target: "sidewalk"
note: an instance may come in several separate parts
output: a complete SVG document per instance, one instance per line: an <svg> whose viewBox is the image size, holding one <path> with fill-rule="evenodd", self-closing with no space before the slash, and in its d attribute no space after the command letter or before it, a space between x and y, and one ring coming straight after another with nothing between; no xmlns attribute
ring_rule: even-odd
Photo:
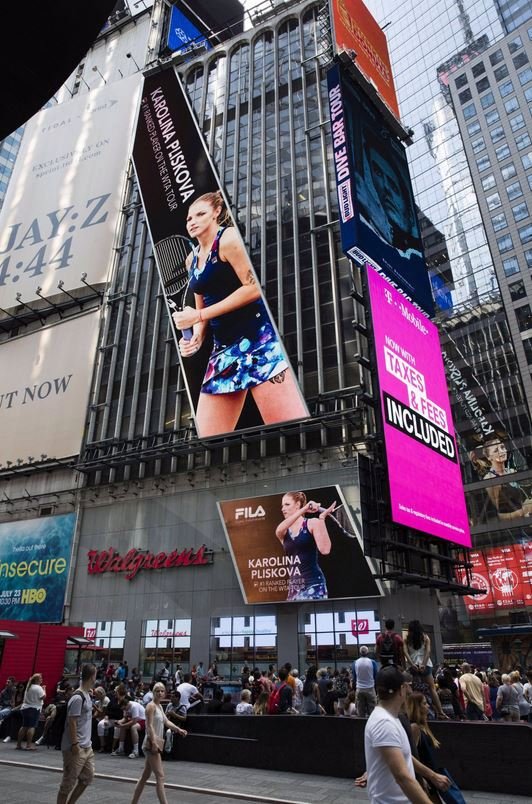
<svg viewBox="0 0 532 804"><path fill-rule="evenodd" d="M237 800L291 802L299 804L351 804L355 802L368 802L367 792L354 787L353 780L307 774L296 774L201 763L166 761L164 765L167 787L169 801L217 801L222 804ZM58 751L42 748L35 752L15 751L13 743L0 744L0 777L2 781L2 798L7 802L34 802L38 804L54 801L60 779L61 755ZM93 787L82 800L86 804L93 800L103 804L108 801L117 804L130 801L134 783L140 774L145 761L100 754L96 754L96 777ZM528 797L472 792L464 792L465 799L472 804L524 804L532 800ZM153 787L147 789L144 798L148 802L157 801ZM185 797L185 787L190 791Z"/></svg>

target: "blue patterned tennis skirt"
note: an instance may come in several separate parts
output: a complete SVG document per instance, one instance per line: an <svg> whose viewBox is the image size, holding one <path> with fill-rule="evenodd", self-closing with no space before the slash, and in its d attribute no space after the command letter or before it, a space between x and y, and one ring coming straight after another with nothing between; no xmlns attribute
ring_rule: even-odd
<svg viewBox="0 0 532 804"><path fill-rule="evenodd" d="M273 378L289 367L271 323L266 323L260 328L257 339L253 341L245 337L234 343L227 346L215 344L210 356L202 386L201 393L224 394L249 389Z"/></svg>

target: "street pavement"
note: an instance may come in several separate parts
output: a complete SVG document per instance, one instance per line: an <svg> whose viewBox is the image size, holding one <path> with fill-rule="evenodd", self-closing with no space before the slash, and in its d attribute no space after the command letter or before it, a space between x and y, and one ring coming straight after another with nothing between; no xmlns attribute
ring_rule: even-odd
<svg viewBox="0 0 532 804"><path fill-rule="evenodd" d="M168 801L183 804L236 804L243 801L258 802L265 804L351 804L355 802L368 802L367 792L354 787L353 780L313 775L251 769L211 764L169 761L164 762ZM4 804L46 804L55 802L60 781L61 755L57 750L42 748L33 752L15 751L13 743L0 744L0 800ZM130 804L134 785L145 761L97 754L96 759L97 778L80 800L84 804ZM532 798L528 797L476 792L464 792L467 804L531 804ZM141 803L157 802L154 785L145 788Z"/></svg>

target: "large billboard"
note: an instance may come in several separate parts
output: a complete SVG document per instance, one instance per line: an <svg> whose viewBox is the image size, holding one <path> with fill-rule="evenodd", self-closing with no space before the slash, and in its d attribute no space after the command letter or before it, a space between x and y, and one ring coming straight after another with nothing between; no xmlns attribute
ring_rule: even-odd
<svg viewBox="0 0 532 804"><path fill-rule="evenodd" d="M362 550L360 524L356 522L339 486L331 486L293 491L287 486L287 492L219 502L218 506L241 589L246 604L293 602L339 598L359 598L379 596L381 592Z"/></svg>
<svg viewBox="0 0 532 804"><path fill-rule="evenodd" d="M87 407L98 336L99 310L0 344L0 465L5 468L12 464L27 463L48 458L64 458L79 454L87 412Z"/></svg>
<svg viewBox="0 0 532 804"><path fill-rule="evenodd" d="M331 0L330 6L335 52L344 53L351 58L367 80L373 85L384 102L397 118L399 118L399 108L393 78L386 36L375 19L361 0Z"/></svg>
<svg viewBox="0 0 532 804"><path fill-rule="evenodd" d="M99 285L107 281L123 192L132 131L137 110L139 76L132 77L104 86L67 102L44 109L28 122L0 216L0 308L9 309L19 304L17 293L25 304L39 299L38 293L47 298L60 295L59 282L67 291L82 287L82 276L89 285Z"/></svg>
<svg viewBox="0 0 532 804"><path fill-rule="evenodd" d="M327 74L334 163L339 207L342 248L346 255L360 263L368 261L388 276L407 298L431 316L434 308L429 278L422 250L422 245L405 150L402 144L396 140L376 108L347 80L343 79L340 65L334 65Z"/></svg>
<svg viewBox="0 0 532 804"><path fill-rule="evenodd" d="M469 554L469 560L472 564L470 585L485 592L464 598L464 604L472 615L490 613L496 610L501 610L532 605L532 542L523 542L474 551ZM457 580L462 583L466 583L465 571L457 571Z"/></svg>
<svg viewBox="0 0 532 804"><path fill-rule="evenodd" d="M167 40L167 48L174 53L183 53L189 51L193 52L197 48L201 47L210 50L212 46L203 34L177 6L172 6L170 16Z"/></svg>
<svg viewBox="0 0 532 804"><path fill-rule="evenodd" d="M76 523L76 515L72 513L35 519L10 522L0 524L0 617L9 620L53 623L62 621L64 600L69 570L72 544Z"/></svg>
<svg viewBox="0 0 532 804"><path fill-rule="evenodd" d="M202 437L216 436L249 426L283 423L308 417L309 413L261 290L258 280L228 205L194 115L173 68L145 78L133 153L133 158L154 249L161 284L174 325L173 331L198 435Z"/></svg>
<svg viewBox="0 0 532 804"><path fill-rule="evenodd" d="M367 274L385 440L393 521L398 523L465 546L471 546L469 526L446 381L437 328L404 299L388 282L368 265Z"/></svg>

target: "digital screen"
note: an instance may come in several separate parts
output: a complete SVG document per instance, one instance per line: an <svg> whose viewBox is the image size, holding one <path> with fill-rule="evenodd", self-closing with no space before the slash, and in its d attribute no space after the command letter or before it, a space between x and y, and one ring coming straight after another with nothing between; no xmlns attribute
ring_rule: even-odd
<svg viewBox="0 0 532 804"><path fill-rule="evenodd" d="M361 524L355 511L348 507L341 490L338 486L292 490L287 486L286 492L217 503L244 599L247 604L290 602L343 598L380 596L381 592L362 550L361 541ZM365 624L359 623L352 626L363 630Z"/></svg>
<svg viewBox="0 0 532 804"><path fill-rule="evenodd" d="M481 595L464 596L464 604L470 613L488 613L498 609L505 609L532 605L532 542L526 542L474 551L469 554L469 560L472 564L470 585L475 588L486 590ZM458 582L466 583L465 571L457 571Z"/></svg>
<svg viewBox="0 0 532 804"><path fill-rule="evenodd" d="M366 265L384 430L393 522L466 546L471 546L469 526L445 375L437 327L428 320L377 272Z"/></svg>
<svg viewBox="0 0 532 804"><path fill-rule="evenodd" d="M203 46L208 50L212 49L212 46L201 32L183 13L177 6L172 6L169 24L167 43L168 48L174 53L184 52L195 47Z"/></svg>

